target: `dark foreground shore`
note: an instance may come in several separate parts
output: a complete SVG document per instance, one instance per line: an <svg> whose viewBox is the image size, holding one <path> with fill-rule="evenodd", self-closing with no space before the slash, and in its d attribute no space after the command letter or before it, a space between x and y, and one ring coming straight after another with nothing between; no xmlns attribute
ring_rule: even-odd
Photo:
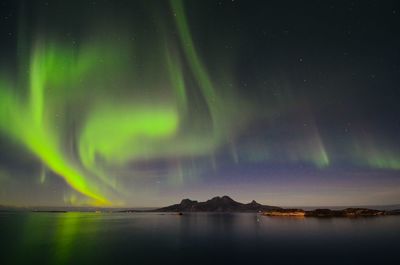
<svg viewBox="0 0 400 265"><path fill-rule="evenodd" d="M263 212L263 215L268 216L283 216L306 217L366 217L379 216L396 215L400 215L400 211L398 210L387 211L364 208L345 208L347 209L339 210L323 209L319 209L308 211L301 209L279 209Z"/></svg>

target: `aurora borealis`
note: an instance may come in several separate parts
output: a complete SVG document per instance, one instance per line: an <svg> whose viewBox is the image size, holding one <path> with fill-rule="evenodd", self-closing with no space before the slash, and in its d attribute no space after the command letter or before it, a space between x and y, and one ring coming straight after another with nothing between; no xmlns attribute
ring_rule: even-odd
<svg viewBox="0 0 400 265"><path fill-rule="evenodd" d="M1 18L0 85L0 204L34 205L159 206L187 197L202 199L227 193L241 200L257 199L262 202L281 205L395 204L400 197L400 48L400 12L399 3L388 1L378 7L374 1L350 1L291 3L292 9L286 10L286 3L269 3L262 1L188 1L21 1L2 1Z"/></svg>

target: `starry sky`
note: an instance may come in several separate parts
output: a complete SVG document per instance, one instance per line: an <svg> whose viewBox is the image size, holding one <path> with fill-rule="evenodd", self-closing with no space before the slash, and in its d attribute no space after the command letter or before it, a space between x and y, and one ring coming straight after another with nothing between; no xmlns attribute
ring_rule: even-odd
<svg viewBox="0 0 400 265"><path fill-rule="evenodd" d="M113 206L118 207L161 206L177 202L184 198L202 200L225 194L244 202L254 199L265 204L284 206L378 205L400 203L400 3L396 1L320 1L186 0L142 1L138 0L14 1L0 1L0 204L23 206Z"/></svg>

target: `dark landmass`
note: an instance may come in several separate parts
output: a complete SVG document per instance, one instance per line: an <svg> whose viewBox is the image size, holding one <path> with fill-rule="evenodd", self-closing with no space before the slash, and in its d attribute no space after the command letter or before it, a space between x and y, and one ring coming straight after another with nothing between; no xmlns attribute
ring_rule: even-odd
<svg viewBox="0 0 400 265"><path fill-rule="evenodd" d="M151 212L174 213L181 215L186 212L218 212L222 213L247 212L261 213L266 216L306 217L318 217L322 218L327 217L364 217L377 216L400 215L400 208L387 210L381 210L357 207L341 209L322 209L308 210L292 208L283 208L275 206L265 205L260 204L255 201L248 203L241 203L234 200L228 196L218 196L204 202L200 202L188 199L183 199L181 203L157 209L153 208L112 208L84 207L49 207L45 206L33 207L17 207L0 205L0 212L25 212L48 213L86 212L107 213L147 213ZM381 205L381 208L386 207Z"/></svg>
<svg viewBox="0 0 400 265"><path fill-rule="evenodd" d="M278 209L282 209L279 207L266 205L262 205L253 200L252 202L246 204L235 201L228 196L224 196L220 197L218 196L204 202L200 202L188 199L183 199L180 204L177 204L166 207L160 208L153 211L160 212L261 212L273 210Z"/></svg>
<svg viewBox="0 0 400 265"><path fill-rule="evenodd" d="M347 209L339 210L321 209L317 209L313 211L307 211L305 215L305 216L316 217L353 217L372 216L376 216L385 215L389 212L384 211L371 209L361 208L345 208Z"/></svg>
<svg viewBox="0 0 400 265"><path fill-rule="evenodd" d="M400 215L400 210L392 210L388 211L371 209L363 208L347 208L340 210L322 209L318 209L309 211L305 211L301 209L281 209L269 211L264 212L263 215L270 216L287 216L308 217L368 217L377 216L396 215Z"/></svg>
<svg viewBox="0 0 400 265"><path fill-rule="evenodd" d="M392 215L400 215L400 209L395 209L397 210L393 210L389 211L391 214Z"/></svg>
<svg viewBox="0 0 400 265"><path fill-rule="evenodd" d="M32 210L32 212L43 213L66 213L69 211L63 210Z"/></svg>
<svg viewBox="0 0 400 265"><path fill-rule="evenodd" d="M220 197L215 197L204 202L200 202L188 199L183 199L181 203L153 210L153 212L175 212L179 213L188 212L262 212L263 215L270 216L282 216L305 217L362 217L377 216L396 215L400 215L400 210L380 210L364 208L349 208L337 210L325 209L306 210L300 209L287 209L275 206L265 205L260 204L253 200L252 202L246 204L238 202L227 196Z"/></svg>
<svg viewBox="0 0 400 265"><path fill-rule="evenodd" d="M136 213L149 212L153 212L153 210L144 210L128 209L121 209L123 210L118 210L113 212L126 213Z"/></svg>
<svg viewBox="0 0 400 265"><path fill-rule="evenodd" d="M49 206L19 206L21 207L13 206L8 206L0 205L0 212L29 212L56 213L71 212L94 213L92 212L98 213L102 213L125 212L145 212L150 211L155 209L155 207L150 208L150 207L131 208L121 207L117 208L113 207L96 207L86 206L88 207L82 206L53 206L55 207Z"/></svg>

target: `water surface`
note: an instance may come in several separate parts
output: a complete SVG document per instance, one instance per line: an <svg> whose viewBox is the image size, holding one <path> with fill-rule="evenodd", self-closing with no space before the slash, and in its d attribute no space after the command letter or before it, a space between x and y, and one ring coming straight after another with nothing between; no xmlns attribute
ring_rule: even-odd
<svg viewBox="0 0 400 265"><path fill-rule="evenodd" d="M256 262L269 264L396 264L400 240L400 216L392 216L364 218L331 218L325 219L305 218L266 217L255 214L236 214L194 213L181 216L169 214L147 213L71 213L0 213L0 264L139 264L252 264Z"/></svg>

